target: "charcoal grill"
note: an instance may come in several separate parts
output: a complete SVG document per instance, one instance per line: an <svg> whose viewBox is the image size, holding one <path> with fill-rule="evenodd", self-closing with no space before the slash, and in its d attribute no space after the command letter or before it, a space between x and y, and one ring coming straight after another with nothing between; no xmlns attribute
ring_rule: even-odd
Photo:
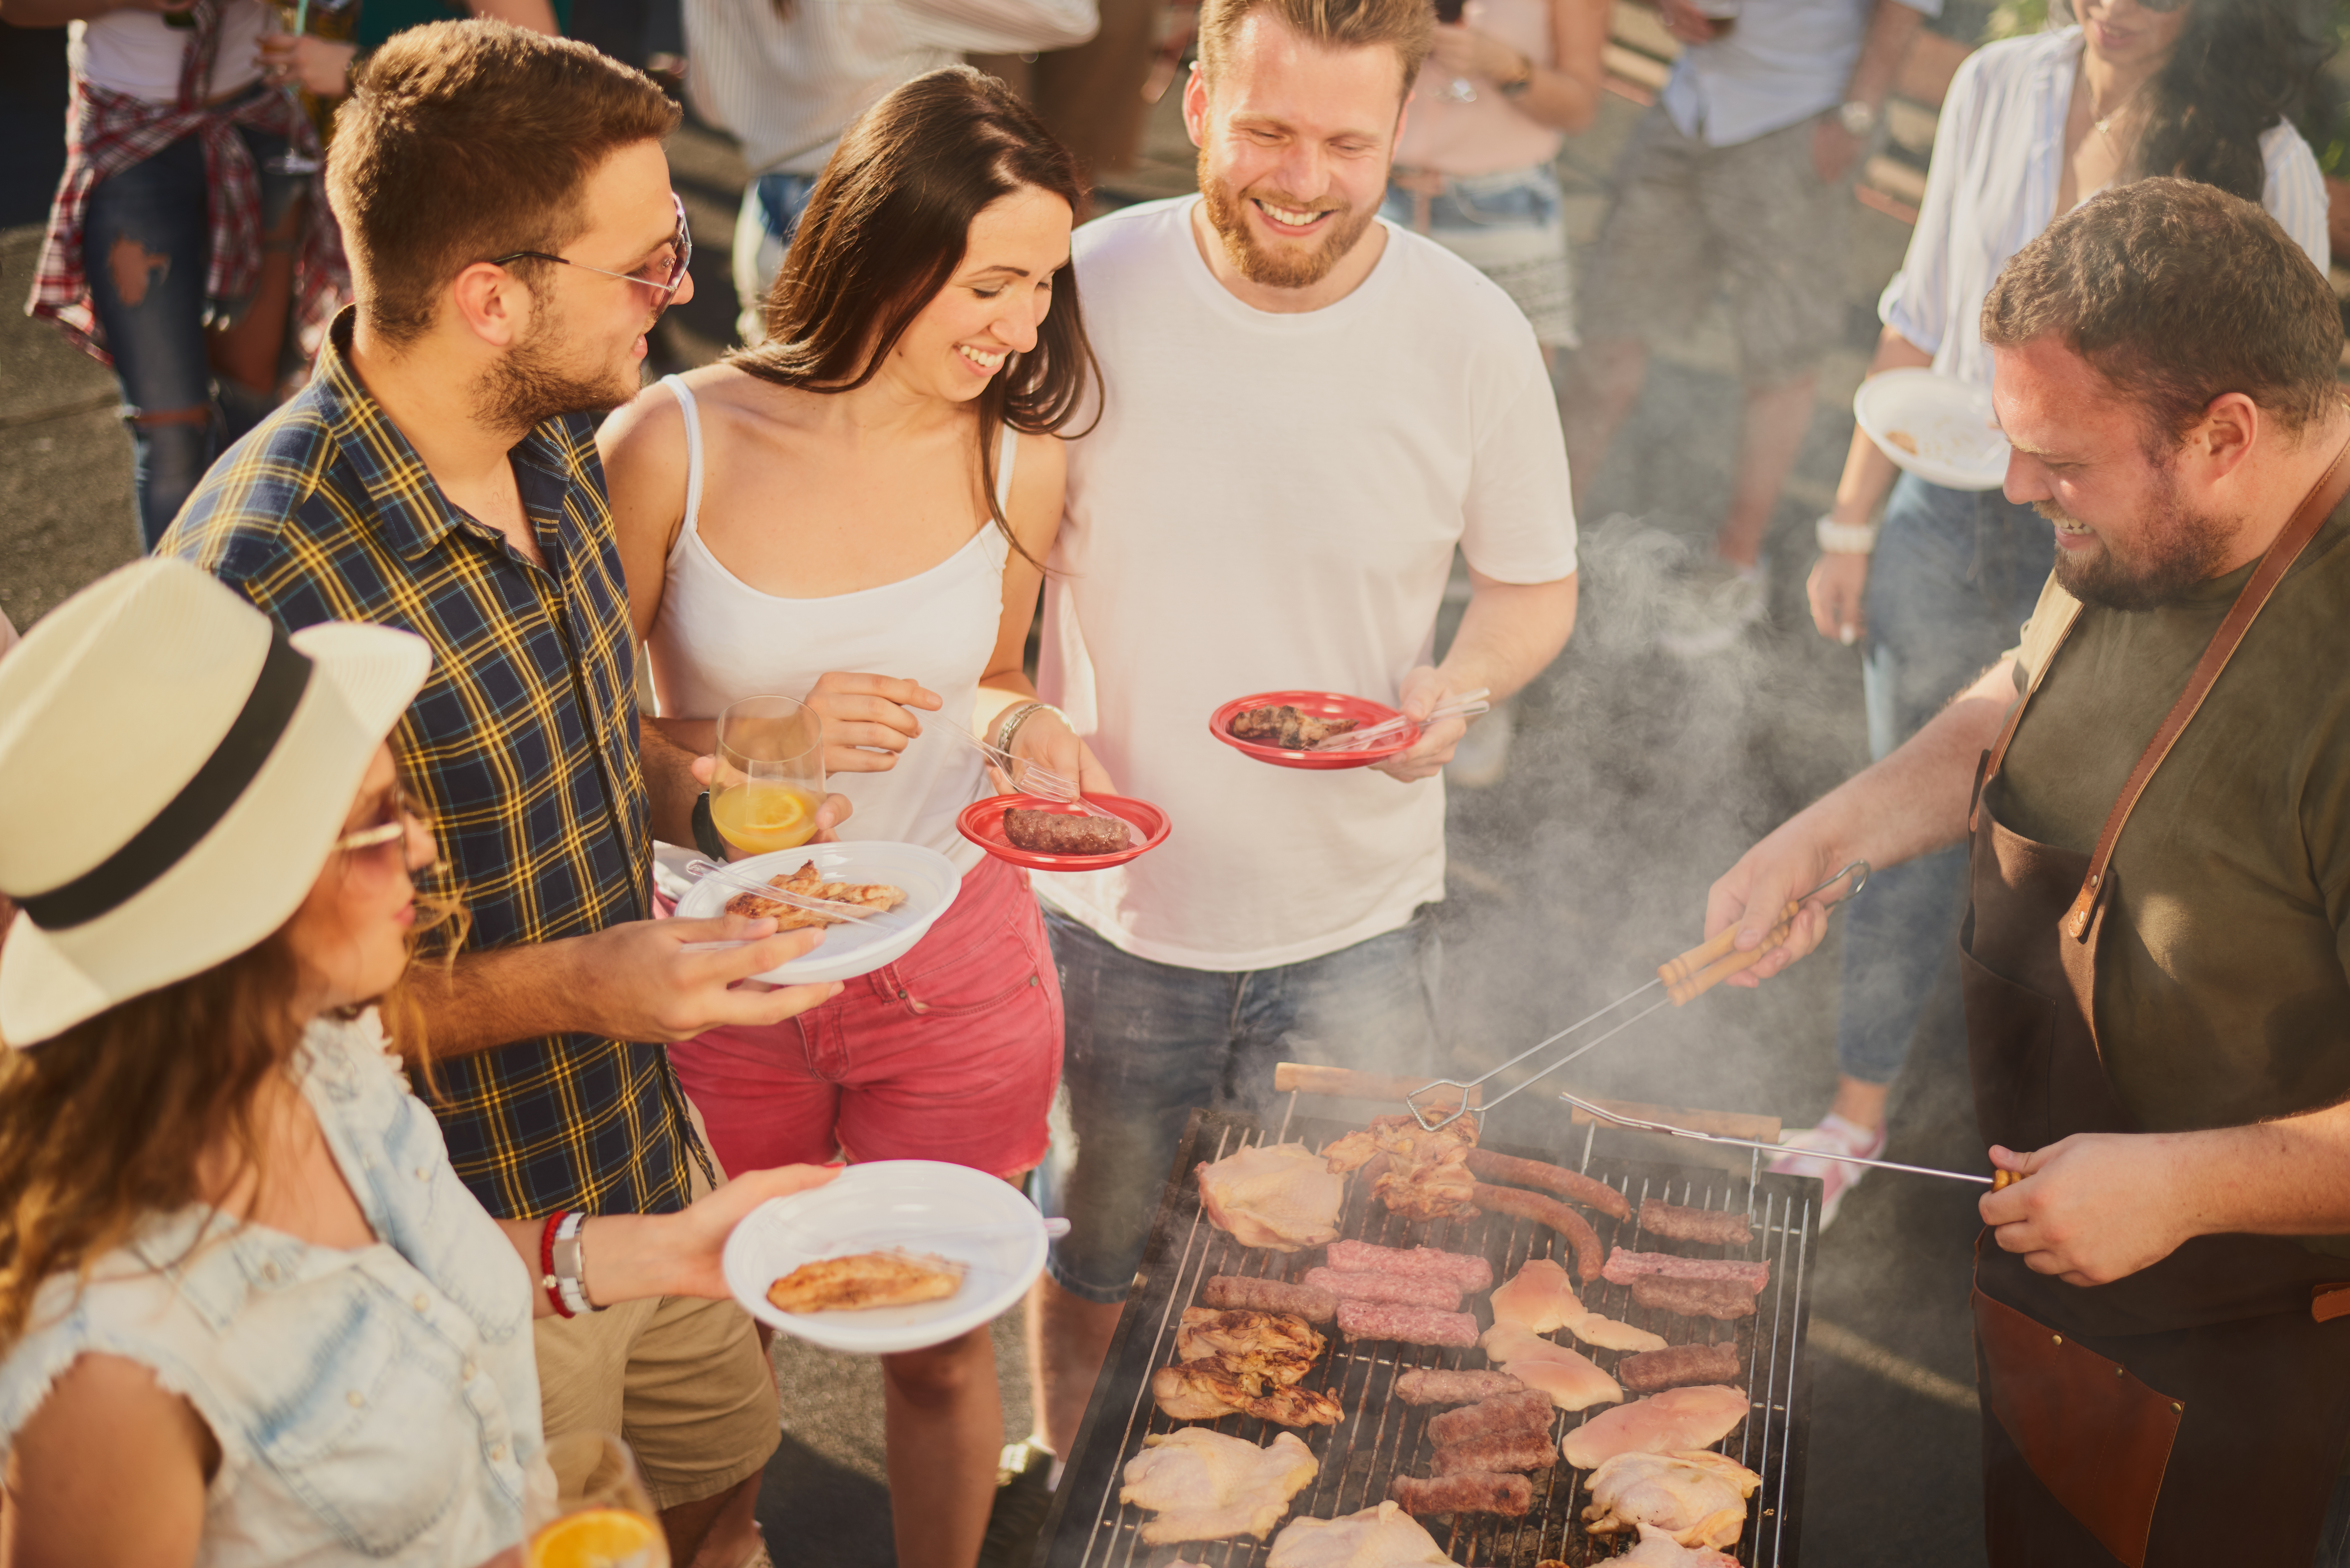
<svg viewBox="0 0 2350 1568"><path fill-rule="evenodd" d="M1594 1157L1592 1128L1583 1128L1574 1155L1492 1145L1501 1151L1566 1165L1625 1192L1635 1217L1622 1223L1586 1211L1606 1245L1770 1261L1772 1277L1752 1317L1725 1324L1635 1307L1628 1288L1596 1279L1577 1289L1587 1307L1679 1343L1736 1341L1752 1407L1747 1420L1716 1448L1764 1478L1731 1554L1749 1568L1792 1568L1798 1563L1810 1389L1804 1343L1820 1185L1815 1179L1763 1174L1758 1153L1742 1171ZM1178 1559L1212 1568L1257 1568L1274 1537L1151 1546L1139 1538L1147 1511L1118 1503L1124 1466L1143 1449L1143 1438L1184 1427L1159 1413L1148 1389L1152 1370L1173 1362L1180 1314L1214 1273L1295 1278L1321 1258L1319 1248L1291 1254L1243 1247L1202 1215L1193 1168L1263 1141L1302 1141L1315 1148L1354 1128L1348 1124L1288 1116L1270 1137L1252 1118L1202 1110L1192 1113L1142 1260L1033 1562L1035 1568L1159 1568ZM1429 1475L1433 1449L1424 1427L1440 1407L1411 1407L1392 1394L1397 1375L1412 1367L1484 1367L1482 1352L1347 1339L1330 1327L1330 1348L1302 1386L1335 1395L1347 1413L1337 1427L1296 1429L1322 1462L1315 1482L1294 1498L1288 1518L1345 1516L1384 1501L1394 1475ZM1561 1463L1534 1481L1534 1504L1520 1521L1475 1514L1421 1520L1450 1556L1468 1568L1532 1568L1548 1559L1584 1568L1618 1552L1627 1537L1590 1537L1581 1521L1589 1475ZM1356 1180L1340 1216L1340 1235L1399 1248L1424 1244L1487 1257L1500 1283L1531 1257L1553 1257L1572 1268L1565 1240L1533 1220L1488 1214L1470 1220L1411 1221L1391 1215ZM1638 1206L1648 1199L1747 1214L1754 1240L1743 1250L1643 1240ZM1238 1414L1205 1425L1261 1446L1286 1428ZM1611 1406L1557 1416L1555 1438ZM1623 1355L1576 1346L1611 1372ZM1482 1294L1471 1299L1482 1328L1492 1321Z"/></svg>

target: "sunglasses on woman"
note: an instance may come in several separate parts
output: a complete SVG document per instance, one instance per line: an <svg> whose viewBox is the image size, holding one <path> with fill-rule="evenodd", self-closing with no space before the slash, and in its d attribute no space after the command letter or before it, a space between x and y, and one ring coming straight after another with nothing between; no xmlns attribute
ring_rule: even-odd
<svg viewBox="0 0 2350 1568"><path fill-rule="evenodd" d="M671 192L676 225L672 238L635 272L620 273L588 265L551 253L525 249L490 259L490 265L505 265L521 259L534 259L577 267L588 272L637 284L651 290L656 309L665 308L687 277L692 253L691 236L681 198Z"/></svg>
<svg viewBox="0 0 2350 1568"><path fill-rule="evenodd" d="M382 807L383 819L373 825L344 834L332 843L331 850L338 853L362 854L393 845L404 845L413 828L426 826L427 819L402 785L395 784L386 795Z"/></svg>

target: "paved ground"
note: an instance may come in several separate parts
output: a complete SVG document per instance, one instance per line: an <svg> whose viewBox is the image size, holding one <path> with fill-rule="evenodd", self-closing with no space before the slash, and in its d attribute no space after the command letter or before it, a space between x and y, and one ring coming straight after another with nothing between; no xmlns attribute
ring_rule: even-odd
<svg viewBox="0 0 2350 1568"><path fill-rule="evenodd" d="M1798 474L1773 525L1775 623L1736 656L1694 669L1654 653L1637 607L1669 544L1609 516L1621 510L1689 541L1707 535L1725 501L1736 400L1726 337L1715 322L1665 355L1589 509L1584 620L1568 652L1522 703L1522 742L1500 786L1455 795L1445 992L1461 1066L1481 1071L1633 984L1698 935L1704 888L1752 837L1856 767L1864 756L1856 658L1813 637L1799 606L1809 526L1833 484L1869 333L1866 308L1906 244L1906 230L1862 211L1851 254L1854 343L1830 366ZM1825 1568L1901 1563L1932 1568L1979 1562L1977 1428L1965 1309L1972 1199L1956 1186L1881 1175L1858 1190L1821 1251L1814 1308L1814 1404L1803 1562ZM0 604L21 626L133 551L127 451L109 377L15 312L29 277L34 233L0 231ZM1815 1119L1832 1084L1833 956L1827 953L1762 994L1723 992L1644 1024L1576 1067L1575 1087L1627 1097ZM857 1568L890 1563L875 1365L785 1345L776 1353L785 1397L785 1444L768 1473L762 1511L782 1562ZM702 297L673 316L660 349L671 364L702 361L726 342L733 306L724 261L740 170L722 140L688 131L672 160L702 245L694 271ZM1896 1151L1925 1164L1980 1165L1956 1033L1929 1027L1895 1100ZM1605 203L1604 174L1636 111L1612 100L1600 127L1574 143L1565 161L1573 223L1586 241ZM1178 126L1160 115L1144 168L1119 185L1138 197L1184 189L1190 160ZM1532 1094L1505 1109L1495 1137L1540 1146L1563 1143L1565 1120ZM1008 1438L1027 1431L1024 1370L1010 1322L998 1325ZM1951 979L1945 974L1935 1012L1954 1017Z"/></svg>

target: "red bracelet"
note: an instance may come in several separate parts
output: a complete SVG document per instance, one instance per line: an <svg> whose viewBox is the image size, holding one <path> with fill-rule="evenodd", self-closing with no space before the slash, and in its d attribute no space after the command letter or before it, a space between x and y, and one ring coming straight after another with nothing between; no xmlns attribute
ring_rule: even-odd
<svg viewBox="0 0 2350 1568"><path fill-rule="evenodd" d="M541 1242L542 1273L541 1285L557 1315L568 1319L576 1315L564 1302L555 1271L553 1249L557 1231L567 1212L559 1210L548 1216L542 1231Z"/></svg>

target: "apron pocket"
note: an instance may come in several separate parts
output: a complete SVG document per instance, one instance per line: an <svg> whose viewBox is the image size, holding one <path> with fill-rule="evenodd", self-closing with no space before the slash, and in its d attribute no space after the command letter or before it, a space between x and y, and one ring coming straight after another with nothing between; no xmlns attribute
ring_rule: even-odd
<svg viewBox="0 0 2350 1568"><path fill-rule="evenodd" d="M2153 1517L2182 1417L2180 1405L2128 1374L2125 1367L2068 1340L1977 1288L1971 1296L1989 1408L2037 1479L2064 1508L2127 1568L2143 1568Z"/></svg>

